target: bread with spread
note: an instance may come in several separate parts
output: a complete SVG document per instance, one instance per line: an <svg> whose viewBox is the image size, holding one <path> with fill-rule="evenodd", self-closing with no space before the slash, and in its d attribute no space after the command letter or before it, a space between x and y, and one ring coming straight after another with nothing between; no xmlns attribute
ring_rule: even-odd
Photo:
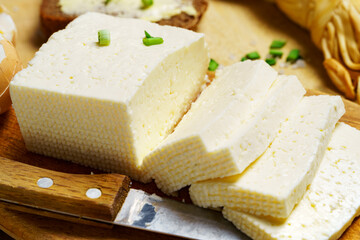
<svg viewBox="0 0 360 240"><path fill-rule="evenodd" d="M168 25L180 27L188 29L195 29L208 6L208 0L188 0L184 1L172 0L155 0L151 6L147 7L143 6L142 0L127 0L123 1L113 0L108 1L100 0L93 1L75 0L43 0L40 11L41 24L46 35L49 36L53 33L66 27L66 25L78 16L89 11L105 13L111 15L122 17L132 17L139 18L156 22L162 25Z"/></svg>

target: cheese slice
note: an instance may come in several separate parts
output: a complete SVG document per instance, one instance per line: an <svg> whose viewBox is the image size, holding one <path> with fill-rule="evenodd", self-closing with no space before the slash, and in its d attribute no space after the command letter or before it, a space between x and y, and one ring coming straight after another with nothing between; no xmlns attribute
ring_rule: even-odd
<svg viewBox="0 0 360 240"><path fill-rule="evenodd" d="M204 207L217 207L224 206L238 209L242 211L257 215L264 215L279 218L286 218L303 196L307 187L312 181L323 157L335 125L345 111L341 97L337 96L312 96L303 98L303 99L294 112L282 125L276 138L267 151L242 174L222 179L218 179L210 181L205 181L193 184L190 188L190 195L193 202L197 205Z"/></svg>
<svg viewBox="0 0 360 240"><path fill-rule="evenodd" d="M129 175L134 179L146 181L140 170L143 157L170 133L198 95L205 80L205 75L209 60L204 35L175 27L162 26L142 20L118 18L98 13L87 13L77 18L62 31L56 33L44 44L26 69L16 75L10 86L12 101L27 149L32 152L63 159L111 172L119 172ZM165 43L146 47L142 42L145 30L155 37L162 37ZM102 29L109 29L111 41L109 46L98 46L98 32Z"/></svg>
<svg viewBox="0 0 360 240"><path fill-rule="evenodd" d="M280 122L284 120L301 99L305 91L296 77L284 77L276 81L277 73L263 61L246 61L224 68L213 82L200 96L170 136L166 139L151 153L144 160L144 171L154 179L158 187L165 193L171 193L195 182L202 180L228 176L240 173L251 163L262 154L273 140L280 126Z"/></svg>
<svg viewBox="0 0 360 240"><path fill-rule="evenodd" d="M293 239L316 240L333 240L338 239L341 235L352 222L354 218L360 214L360 150L359 146L360 138L360 131L343 123L339 123L334 131L324 158L309 189L288 218L283 222L278 222L244 213L225 207L222 212L226 218L234 223L236 227L252 238L258 240L267 239L288 240Z"/></svg>

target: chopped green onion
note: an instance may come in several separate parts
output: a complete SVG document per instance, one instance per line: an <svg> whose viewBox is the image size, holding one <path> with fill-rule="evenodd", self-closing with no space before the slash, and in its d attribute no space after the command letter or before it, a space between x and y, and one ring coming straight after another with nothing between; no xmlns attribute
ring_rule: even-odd
<svg viewBox="0 0 360 240"><path fill-rule="evenodd" d="M271 66L276 64L276 59L272 58L267 58L265 61Z"/></svg>
<svg viewBox="0 0 360 240"><path fill-rule="evenodd" d="M152 37L146 30L145 33L146 38L152 38Z"/></svg>
<svg viewBox="0 0 360 240"><path fill-rule="evenodd" d="M248 60L249 59L245 56L246 57L242 57L241 60L242 61Z"/></svg>
<svg viewBox="0 0 360 240"><path fill-rule="evenodd" d="M255 51L255 52L248 53L246 56L247 58L253 60L261 58L260 57L259 53Z"/></svg>
<svg viewBox="0 0 360 240"><path fill-rule="evenodd" d="M155 45L160 44L164 43L163 42L163 39L160 37L152 37L147 31L143 31L145 32L145 38L143 38L143 44L147 46Z"/></svg>
<svg viewBox="0 0 360 240"><path fill-rule="evenodd" d="M142 0L143 7L146 8L151 6L152 4L153 6L153 0Z"/></svg>
<svg viewBox="0 0 360 240"><path fill-rule="evenodd" d="M286 43L286 41L282 40L273 40L270 46L270 48L282 48Z"/></svg>
<svg viewBox="0 0 360 240"><path fill-rule="evenodd" d="M107 30L102 30L98 31L98 42L100 46L108 46L110 43L110 32Z"/></svg>
<svg viewBox="0 0 360 240"><path fill-rule="evenodd" d="M281 58L283 54L284 53L280 50L270 49L269 54L273 56L274 57L280 57Z"/></svg>
<svg viewBox="0 0 360 240"><path fill-rule="evenodd" d="M112 0L105 0L105 5L109 4Z"/></svg>
<svg viewBox="0 0 360 240"><path fill-rule="evenodd" d="M210 62L208 68L209 71L215 71L218 67L219 65L215 60L211 59L210 58Z"/></svg>
<svg viewBox="0 0 360 240"><path fill-rule="evenodd" d="M300 58L300 53L299 49L292 49L289 54L286 60L287 61L294 62Z"/></svg>
<svg viewBox="0 0 360 240"><path fill-rule="evenodd" d="M161 44L163 43L163 39L160 37L154 37L150 38L143 38L143 44L146 46L150 46L154 45Z"/></svg>

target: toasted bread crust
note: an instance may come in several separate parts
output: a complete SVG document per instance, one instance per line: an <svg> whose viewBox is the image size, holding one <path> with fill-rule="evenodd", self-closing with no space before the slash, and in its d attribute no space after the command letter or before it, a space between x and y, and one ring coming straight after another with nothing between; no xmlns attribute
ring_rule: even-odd
<svg viewBox="0 0 360 240"><path fill-rule="evenodd" d="M42 26L44 33L48 36L57 31L65 28L67 24L77 17L76 15L69 15L62 12L59 4L59 0L43 0L41 5L40 12L40 18ZM195 30L202 16L206 10L208 5L208 0L193 0L193 5L197 12L197 16L190 16L183 12L181 14L174 16L169 19L163 19L157 22L162 25L168 25L180 27Z"/></svg>
<svg viewBox="0 0 360 240"><path fill-rule="evenodd" d="M180 27L195 30L197 26L200 21L201 18L205 12L208 6L208 0L193 0L193 5L198 14L195 16L190 16L183 12L181 14L171 17L173 18L160 20L158 23L162 25L168 25Z"/></svg>

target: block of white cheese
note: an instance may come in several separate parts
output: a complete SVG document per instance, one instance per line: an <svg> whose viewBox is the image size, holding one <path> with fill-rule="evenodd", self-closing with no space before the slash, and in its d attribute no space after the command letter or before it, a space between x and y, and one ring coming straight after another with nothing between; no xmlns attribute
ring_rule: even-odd
<svg viewBox="0 0 360 240"><path fill-rule="evenodd" d="M194 183L190 188L190 195L193 202L197 205L204 207L217 207L224 206L237 209L252 214L269 216L277 218L286 218L303 196L307 187L312 181L323 157L335 125L345 111L341 96L318 96L304 97L294 112L281 126L278 135L263 155L250 166L242 174L226 178Z"/></svg>
<svg viewBox="0 0 360 240"><path fill-rule="evenodd" d="M135 179L143 179L139 169L144 156L148 153L171 132L201 90L209 60L204 35L175 27L162 26L142 20L118 18L98 13L87 13L77 18L63 30L56 33L44 44L26 69L16 75L10 86L12 101L27 149L40 154L68 160L107 171L124 173ZM145 36L144 29L154 37L162 37L164 42L158 45L145 46L142 41ZM98 46L98 30L110 30L110 46Z"/></svg>
<svg viewBox="0 0 360 240"><path fill-rule="evenodd" d="M360 214L360 150L359 146L360 138L360 131L343 123L339 123L335 129L324 158L312 183L303 198L295 208L289 217L283 222L278 222L248 214L225 207L223 211L224 216L233 223L238 228L252 238L259 240L271 239L284 240L296 239L319 240L338 239L341 235L352 222L354 218Z"/></svg>
<svg viewBox="0 0 360 240"><path fill-rule="evenodd" d="M305 91L298 80L294 77L281 78L276 81L277 75L275 71L263 61L245 61L224 68L209 87L205 89L186 115L178 125L173 133L144 159L144 171L154 178L157 185L163 192L170 193L190 184L202 180L228 176L240 173L250 164L263 153L273 140L280 126L280 122L284 120L301 99Z"/></svg>

